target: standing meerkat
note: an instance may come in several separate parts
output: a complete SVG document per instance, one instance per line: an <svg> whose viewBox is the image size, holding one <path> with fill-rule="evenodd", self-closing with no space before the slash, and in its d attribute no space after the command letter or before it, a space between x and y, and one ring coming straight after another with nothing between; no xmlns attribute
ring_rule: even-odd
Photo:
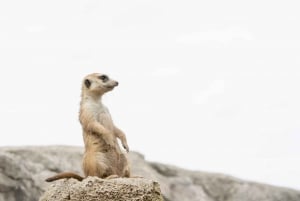
<svg viewBox="0 0 300 201"><path fill-rule="evenodd" d="M116 139L119 138L125 150L129 153L129 149L125 134L118 128L114 124L108 109L102 104L102 97L105 93L114 89L114 87L118 86L118 82L109 78L107 75L96 73L85 76L82 85L82 92L81 97L79 118L83 131L83 137L85 146L85 150L83 158L83 170L85 177L90 176L96 176L100 178L130 177L130 171L127 157L122 151ZM74 178L80 181L85 178L70 172L65 172L46 179L49 182L64 178Z"/></svg>

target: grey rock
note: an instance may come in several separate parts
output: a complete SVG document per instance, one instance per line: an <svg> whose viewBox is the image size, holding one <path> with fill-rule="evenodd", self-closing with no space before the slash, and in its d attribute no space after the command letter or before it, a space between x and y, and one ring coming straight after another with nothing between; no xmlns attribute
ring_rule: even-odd
<svg viewBox="0 0 300 201"><path fill-rule="evenodd" d="M263 201L300 201L300 192L296 190L251 182L244 181L227 175L209 173L197 171L189 171L174 166L157 163L149 162L144 159L143 155L132 151L129 156L131 162L132 174L136 176L141 176L147 179L159 182L165 201ZM83 151L82 147L56 146L48 146L46 147L12 147L0 148L0 201L37 201L48 187L57 183L66 182L66 180L57 181L50 184L45 182L44 179L57 173L69 171L83 175L81 168L81 163Z"/></svg>

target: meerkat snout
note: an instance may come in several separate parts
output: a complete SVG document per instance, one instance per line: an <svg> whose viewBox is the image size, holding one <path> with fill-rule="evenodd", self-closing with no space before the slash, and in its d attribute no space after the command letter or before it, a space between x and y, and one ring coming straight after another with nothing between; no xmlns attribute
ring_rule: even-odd
<svg viewBox="0 0 300 201"><path fill-rule="evenodd" d="M117 86L118 86L119 83L117 81L111 80L110 81L109 80L105 86L107 88L111 90L112 89Z"/></svg>

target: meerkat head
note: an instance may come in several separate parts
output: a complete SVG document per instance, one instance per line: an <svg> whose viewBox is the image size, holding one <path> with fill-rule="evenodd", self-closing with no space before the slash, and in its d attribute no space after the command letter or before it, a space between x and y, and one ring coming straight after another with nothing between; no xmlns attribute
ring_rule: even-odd
<svg viewBox="0 0 300 201"><path fill-rule="evenodd" d="M99 73L94 73L89 75L88 75L84 78L82 86L82 90L86 92L89 92L97 95L101 95L105 93L114 89L114 87L118 86L118 82L108 77L107 75Z"/></svg>

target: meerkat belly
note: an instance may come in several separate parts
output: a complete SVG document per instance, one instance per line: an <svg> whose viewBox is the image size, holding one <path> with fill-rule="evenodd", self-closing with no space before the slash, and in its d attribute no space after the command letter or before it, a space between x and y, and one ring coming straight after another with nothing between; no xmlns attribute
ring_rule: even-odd
<svg viewBox="0 0 300 201"><path fill-rule="evenodd" d="M101 151L105 149L105 145L103 140L98 136L96 135L98 134L93 133L90 133L83 135L84 140L85 148L87 152L94 152Z"/></svg>
<svg viewBox="0 0 300 201"><path fill-rule="evenodd" d="M113 138L115 142L115 146L112 148L108 149L108 150L106 153L106 158L109 162L112 168L112 172L115 174L120 175L123 169L124 162L120 162L123 160L123 154L117 141L117 140L116 136L113 136ZM99 114L99 122L107 129L111 131L112 131L112 135L116 135L114 133L114 125L111 117L108 111L104 112Z"/></svg>
<svg viewBox="0 0 300 201"><path fill-rule="evenodd" d="M117 141L117 138L114 133L114 125L111 117L109 113L103 113L98 116L100 116L99 118L99 122L107 129L111 131L112 136L115 143L115 147L113 149L109 149L115 153L111 153L115 155L115 154L119 154L118 155L122 153L119 145Z"/></svg>

